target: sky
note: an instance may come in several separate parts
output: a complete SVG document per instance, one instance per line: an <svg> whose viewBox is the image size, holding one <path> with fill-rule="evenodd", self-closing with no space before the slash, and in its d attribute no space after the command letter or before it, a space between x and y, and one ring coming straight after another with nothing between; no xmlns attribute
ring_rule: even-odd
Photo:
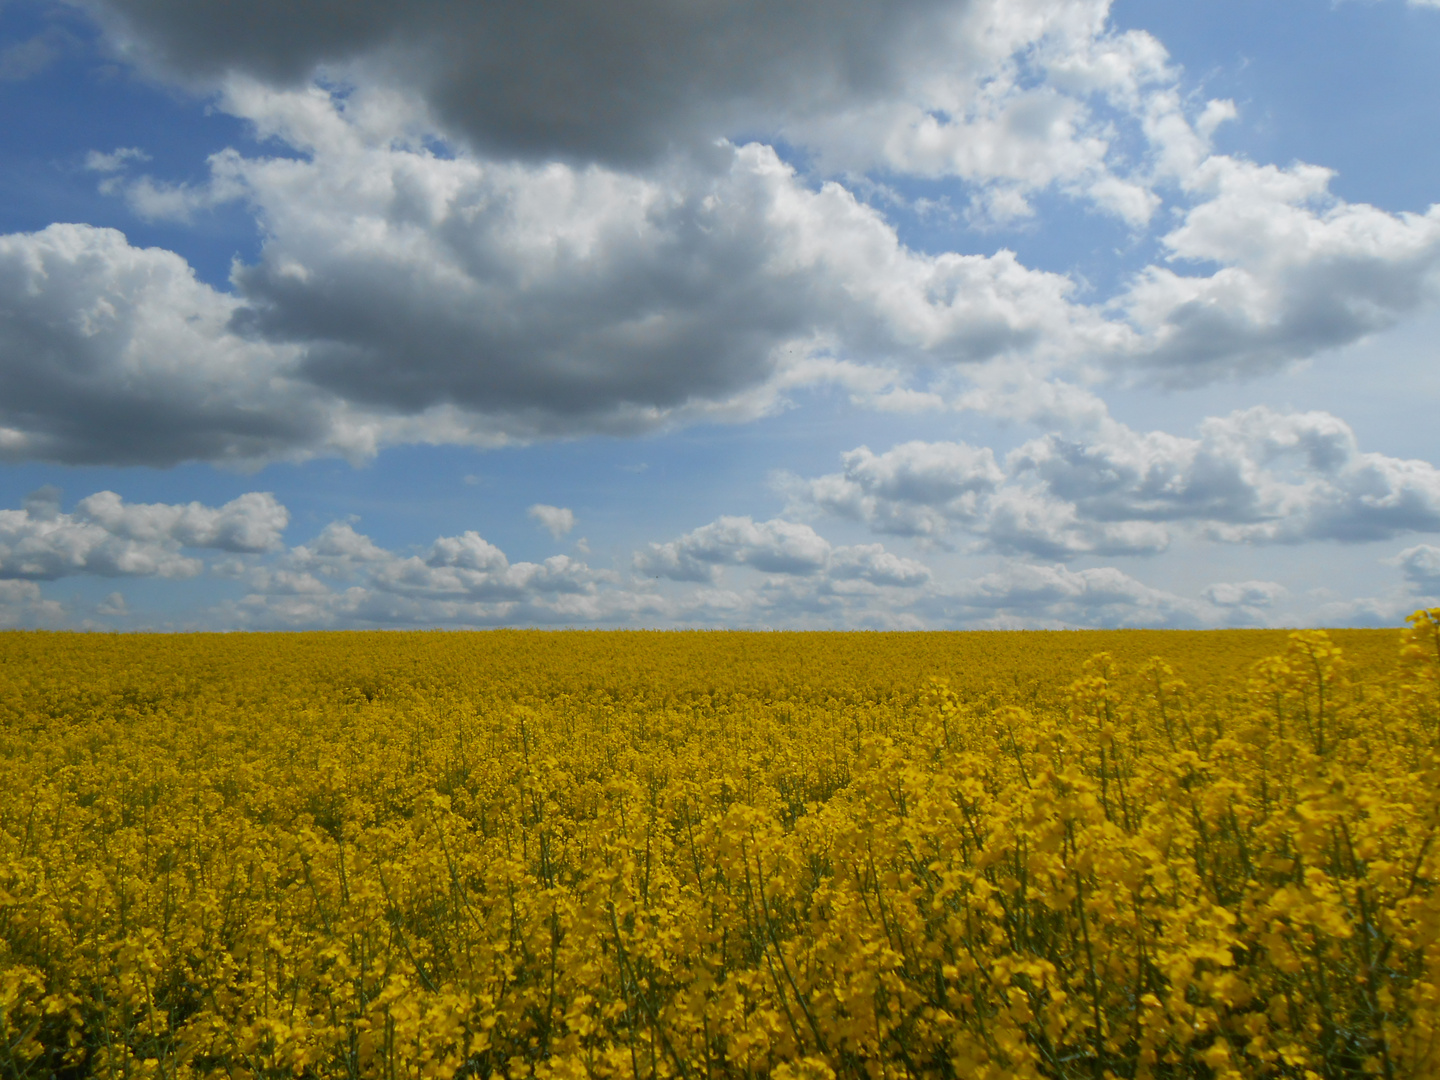
<svg viewBox="0 0 1440 1080"><path fill-rule="evenodd" d="M767 0L530 0L525 5L359 0L0 0L0 627L108 630L240 630L523 626L889 629L1399 625L1416 608L1440 605L1440 137L1440 0Z"/></svg>

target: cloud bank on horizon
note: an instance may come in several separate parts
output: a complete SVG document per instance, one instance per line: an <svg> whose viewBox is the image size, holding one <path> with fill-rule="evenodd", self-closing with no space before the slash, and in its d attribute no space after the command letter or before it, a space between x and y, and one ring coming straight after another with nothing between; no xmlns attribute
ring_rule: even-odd
<svg viewBox="0 0 1440 1080"><path fill-rule="evenodd" d="M228 500L135 503L101 490L66 511L48 488L0 517L0 585L8 624L78 624L91 614L52 599L39 583L85 578L190 581L169 623L223 626L478 625L1210 625L1389 620L1440 591L1429 535L1440 532L1440 472L1428 461L1370 450L1335 411L1254 404L1246 387L1431 316L1440 298L1440 206L1395 210L1340 196L1324 163L1260 161L1216 147L1252 104L1206 95L1151 32L1117 26L1108 0L917 0L861 2L530 4L85 0L32 6L47 27L0 52L0 78L17 85L42 78L56 56L90 47L114 69L242 125L246 139L195 150L189 174L160 166L153 146L92 144L73 168L135 228L66 220L0 234L0 456L11 470L288 469L303 479L336 457L358 468L395 452L539 447L559 439L642 446L701 428L737 445L821 399L842 401L857 434L874 418L891 445L853 439L826 473L776 458L755 471L750 499L673 530L639 506L614 508L631 526L609 538L609 568L593 567L587 538L567 554L512 560L474 528L384 547L339 518L287 547L294 507L254 490ZM1314 596L1256 575L1276 548L1383 564L1381 593ZM221 281L207 280L178 248L132 241L134 230L198 237L219 214L242 214L257 238ZM1104 281L986 239L1065 229L1068 221L1119 239ZM1202 393L1223 405L1186 432L1143 430L1112 416L1111 399L1164 400ZM595 516L516 490L530 529L558 543ZM1236 580L1196 580L1167 561L1209 551ZM1032 432L1008 447L962 436L972 422ZM953 428L949 438L894 438L896 417ZM131 613L122 594L94 605L102 626Z"/></svg>

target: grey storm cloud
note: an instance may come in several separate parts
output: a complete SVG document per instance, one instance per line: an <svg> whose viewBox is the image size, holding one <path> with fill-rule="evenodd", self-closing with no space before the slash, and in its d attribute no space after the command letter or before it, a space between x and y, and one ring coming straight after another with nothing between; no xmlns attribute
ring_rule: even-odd
<svg viewBox="0 0 1440 1080"><path fill-rule="evenodd" d="M784 117L828 113L893 92L936 59L961 64L976 46L961 32L965 14L974 5L953 0L777 0L762 4L733 0L702 3L644 0L599 4L567 0L498 3L446 0L401 4L380 0L265 0L241 5L221 0L95 0L88 4L128 55L170 75L208 81L238 72L278 85L302 85L323 66L359 65L367 74L421 91L440 122L482 152L532 159L582 159L627 165Z"/></svg>

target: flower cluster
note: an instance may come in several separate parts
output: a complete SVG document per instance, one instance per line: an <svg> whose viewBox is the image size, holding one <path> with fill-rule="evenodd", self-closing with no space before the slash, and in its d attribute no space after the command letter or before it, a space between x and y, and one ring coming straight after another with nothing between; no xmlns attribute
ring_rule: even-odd
<svg viewBox="0 0 1440 1080"><path fill-rule="evenodd" d="M1440 610L1416 613L1397 648L1394 631L954 634L542 633L187 636L1 635L0 647L0 1072L7 1076L218 1077L865 1078L1410 1078L1440 1074Z"/></svg>

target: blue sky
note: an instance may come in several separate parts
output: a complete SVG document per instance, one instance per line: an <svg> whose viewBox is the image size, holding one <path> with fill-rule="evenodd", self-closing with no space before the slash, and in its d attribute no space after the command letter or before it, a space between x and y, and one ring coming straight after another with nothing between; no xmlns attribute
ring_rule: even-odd
<svg viewBox="0 0 1440 1080"><path fill-rule="evenodd" d="M242 629L516 625L884 628L1146 626L1395 625L1413 608L1440 604L1440 453L1433 435L1440 333L1440 3L1398 0L1179 3L1172 0L945 0L737 3L349 4L10 0L0 13L0 625L110 629Z"/></svg>

